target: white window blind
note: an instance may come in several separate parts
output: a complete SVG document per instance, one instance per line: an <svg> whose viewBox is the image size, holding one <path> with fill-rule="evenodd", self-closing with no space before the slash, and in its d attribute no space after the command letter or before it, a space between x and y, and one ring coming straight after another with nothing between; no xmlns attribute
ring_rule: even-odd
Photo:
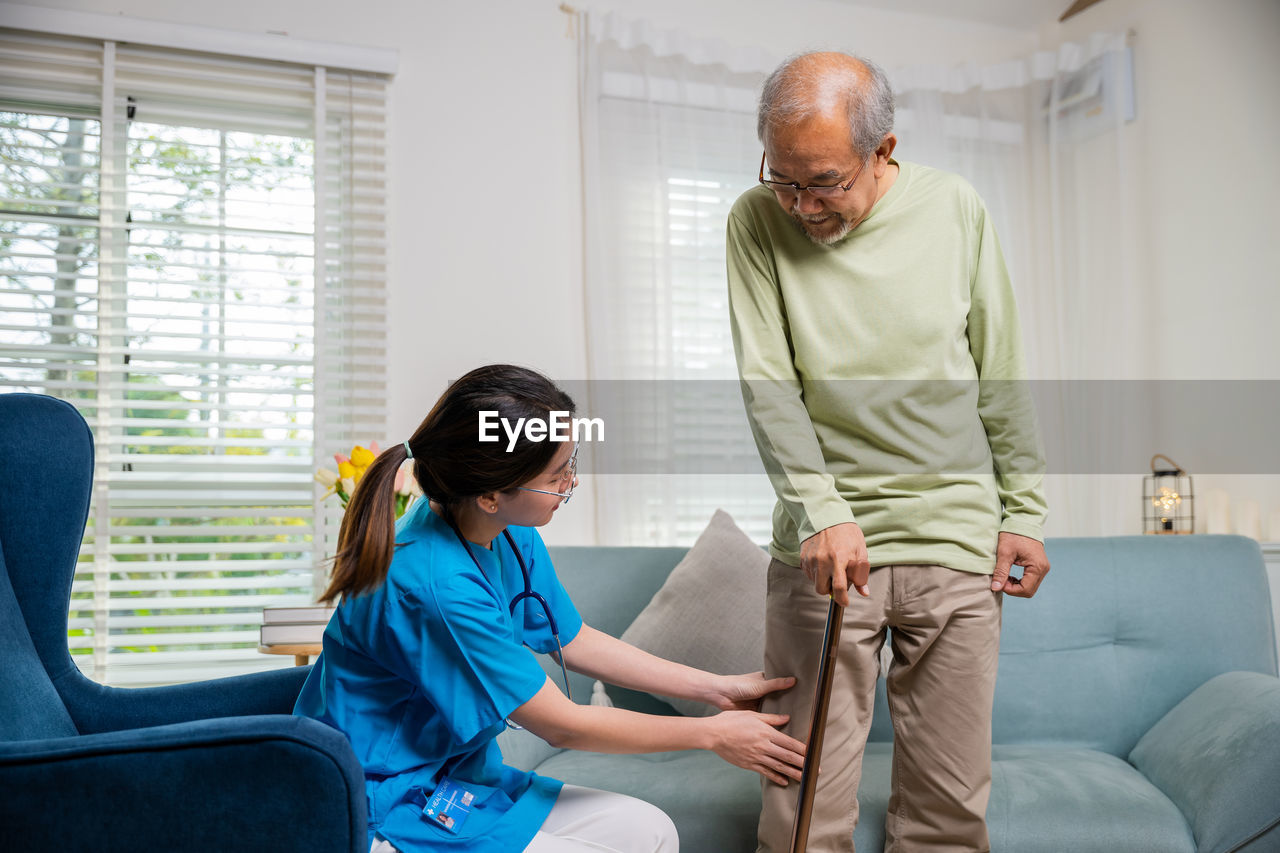
<svg viewBox="0 0 1280 853"><path fill-rule="evenodd" d="M337 504L322 504L311 473L333 454L382 434L385 420L385 77L336 69L0 30L0 389L49 393L77 404L95 433L96 467L89 523L73 588L69 643L80 667L104 683L163 683L291 663L256 652L262 606L312 601L321 558L333 554Z"/></svg>

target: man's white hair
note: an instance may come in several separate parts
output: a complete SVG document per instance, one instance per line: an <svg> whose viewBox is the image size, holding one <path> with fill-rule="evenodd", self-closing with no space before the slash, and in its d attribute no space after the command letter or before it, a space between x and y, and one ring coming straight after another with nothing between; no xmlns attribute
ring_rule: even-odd
<svg viewBox="0 0 1280 853"><path fill-rule="evenodd" d="M821 52L806 52L789 57L765 79L759 103L757 123L758 138L764 145L768 133L772 128L797 122L842 106L847 112L854 153L861 158L869 157L894 128L894 96L884 71L872 61L857 56L843 55L861 65L866 73L861 73L853 63L841 63L839 67L812 59Z"/></svg>

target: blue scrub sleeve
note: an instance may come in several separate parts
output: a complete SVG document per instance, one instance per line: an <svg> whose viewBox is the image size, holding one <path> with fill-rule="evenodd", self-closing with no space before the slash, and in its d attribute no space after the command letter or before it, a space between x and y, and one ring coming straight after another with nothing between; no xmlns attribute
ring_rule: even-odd
<svg viewBox="0 0 1280 853"><path fill-rule="evenodd" d="M458 573L388 604L386 635L398 660L398 668L416 682L459 743L466 743L501 721L534 696L547 679L534 654L515 641L509 619L491 593L467 573Z"/></svg>
<svg viewBox="0 0 1280 853"><path fill-rule="evenodd" d="M541 536L533 528L523 528L513 539L522 550L529 568L532 589L541 594L548 604L559 629L561 646L568 646L580 631L583 621L578 611L557 577L550 557ZM536 603L525 601L524 606L524 619L523 642L536 651L547 655L556 651L556 644L541 608Z"/></svg>

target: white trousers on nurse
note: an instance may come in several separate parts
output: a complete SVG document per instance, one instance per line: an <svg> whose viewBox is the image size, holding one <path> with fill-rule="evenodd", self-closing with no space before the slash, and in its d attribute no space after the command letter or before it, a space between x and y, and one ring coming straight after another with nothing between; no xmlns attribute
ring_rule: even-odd
<svg viewBox="0 0 1280 853"><path fill-rule="evenodd" d="M664 812L647 802L621 794L566 784L540 830L525 849L525 853L678 853L679 843L675 826ZM369 853L398 853L397 849L385 840L376 840Z"/></svg>

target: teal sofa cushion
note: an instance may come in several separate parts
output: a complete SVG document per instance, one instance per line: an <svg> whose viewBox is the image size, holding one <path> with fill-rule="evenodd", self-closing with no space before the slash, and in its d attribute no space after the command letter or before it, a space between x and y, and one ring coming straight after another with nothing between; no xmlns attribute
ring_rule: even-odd
<svg viewBox="0 0 1280 853"><path fill-rule="evenodd" d="M757 825L761 807L760 776L728 764L712 753L692 751L629 756L609 756L565 750L536 767L538 773L580 785L623 793L653 803L669 815L678 828L681 850L697 853L727 853L755 850Z"/></svg>
<svg viewBox="0 0 1280 853"><path fill-rule="evenodd" d="M1169 796L1189 819L1200 851L1235 851L1246 843L1270 836L1270 845L1261 849L1280 850L1280 760L1280 715L1280 679L1252 673L1232 672L1211 679L1177 705L1141 739L1129 757L1134 766ZM1258 761L1257 756L1272 756L1272 761Z"/></svg>
<svg viewBox="0 0 1280 853"><path fill-rule="evenodd" d="M993 850L1021 853L1063 853L1063 839L1071 839L1070 850L1098 853L1193 853L1197 850L1192 833L1175 803L1125 761L1097 751L1026 746L996 746L993 752L993 789L988 821ZM654 803L669 814L680 829L682 848L710 853L753 850L760 805L760 782L756 775L725 764L709 753L683 752L638 756L610 756L564 751L540 763L537 772L577 784L617 791ZM867 745L858 799L862 817L854 833L856 850L881 851L885 839L884 818L890 796L892 744L876 742Z"/></svg>
<svg viewBox="0 0 1280 853"><path fill-rule="evenodd" d="M1127 762L1096 750L1023 745L993 746L992 790L987 819L991 850L1018 853L1105 853L1110 850L1131 853L1193 853L1197 847L1178 807ZM863 764L863 777L858 796L861 816L854 835L856 850L881 851L885 838L884 820L891 790L892 744L878 742L868 744Z"/></svg>

